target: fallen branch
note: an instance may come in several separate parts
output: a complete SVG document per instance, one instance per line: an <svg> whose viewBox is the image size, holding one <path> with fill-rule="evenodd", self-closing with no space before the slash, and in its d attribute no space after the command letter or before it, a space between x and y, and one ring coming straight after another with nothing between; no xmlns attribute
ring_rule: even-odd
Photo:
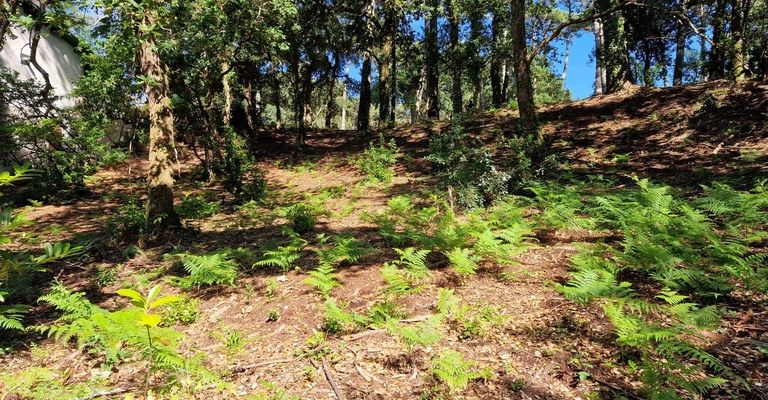
<svg viewBox="0 0 768 400"><path fill-rule="evenodd" d="M133 389L125 388L120 388L112 390L108 391L98 392L92 394L88 396L77 398L74 400L90 400L102 397L107 397L126 393L131 391Z"/></svg>
<svg viewBox="0 0 768 400"><path fill-rule="evenodd" d="M277 364L284 363L288 363L294 361L294 359L279 359L275 360L271 360L243 366L239 366L232 369L232 373L238 373L257 368L264 366Z"/></svg>
<svg viewBox="0 0 768 400"><path fill-rule="evenodd" d="M335 393L338 400L344 400L345 398L343 394L338 386L338 384L329 367L326 359L324 356L321 358L322 364L322 368L325 375L328 381L332 387Z"/></svg>
<svg viewBox="0 0 768 400"><path fill-rule="evenodd" d="M622 393L631 398L637 400L644 400L643 398L627 390L593 376L589 377L598 383L607 387L617 392Z"/></svg>

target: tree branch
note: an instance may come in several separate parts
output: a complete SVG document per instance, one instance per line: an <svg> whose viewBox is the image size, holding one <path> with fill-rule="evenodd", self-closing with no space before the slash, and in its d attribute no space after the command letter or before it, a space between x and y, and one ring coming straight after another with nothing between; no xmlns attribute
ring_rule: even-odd
<svg viewBox="0 0 768 400"><path fill-rule="evenodd" d="M599 13L590 14L579 18L569 20L558 25L553 32L534 48L529 54L526 61L530 65L537 55L550 43L559 37L563 30L571 26L591 21L611 14L628 5L636 5L641 6L645 4L632 1L626 1Z"/></svg>

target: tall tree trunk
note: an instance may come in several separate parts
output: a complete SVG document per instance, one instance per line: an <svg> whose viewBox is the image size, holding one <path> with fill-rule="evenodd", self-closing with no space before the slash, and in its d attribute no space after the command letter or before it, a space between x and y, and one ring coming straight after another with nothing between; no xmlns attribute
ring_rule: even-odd
<svg viewBox="0 0 768 400"><path fill-rule="evenodd" d="M470 61L468 69L473 72L468 76L472 86L472 102L474 110L479 110L482 108L481 99L483 75L482 71L484 64L482 57L483 23L483 12L482 5L475 3L472 10L469 13L470 33L467 59Z"/></svg>
<svg viewBox="0 0 768 400"><path fill-rule="evenodd" d="M343 103L341 113L341 123L340 130L347 130L347 121L348 91L347 78L349 75L349 65L347 64L345 72L343 87L342 96Z"/></svg>
<svg viewBox="0 0 768 400"><path fill-rule="evenodd" d="M709 77L707 65L707 44L705 36L704 37L705 33L699 36L699 45L700 49L699 54L699 71L700 79L705 82L709 80ZM704 4L700 4L698 8L698 12L700 20L700 29L706 30L707 26L706 19L706 8Z"/></svg>
<svg viewBox="0 0 768 400"><path fill-rule="evenodd" d="M606 72L606 85L604 88L606 93L612 93L622 89L633 81L629 64L629 56L626 39L625 20L623 12L620 10L606 17L603 22L603 32L604 42L602 48L601 54L598 55ZM616 0L597 0L597 6L600 11L609 10L617 4Z"/></svg>
<svg viewBox="0 0 768 400"><path fill-rule="evenodd" d="M511 4L512 20L512 51L515 74L516 92L520 115L520 125L526 134L536 134L541 139L538 125L534 101L534 91L527 51L526 38L526 28L525 24L526 14L526 0L512 0Z"/></svg>
<svg viewBox="0 0 768 400"><path fill-rule="evenodd" d="M653 77L651 73L652 61L652 55L650 47L650 43L648 39L643 39L642 42L643 54L642 52L643 64L643 82L646 87L651 87L654 85L654 81Z"/></svg>
<svg viewBox="0 0 768 400"><path fill-rule="evenodd" d="M567 72L568 68L570 52L571 40L571 34L566 34L564 38L565 43L564 47L563 70L562 68L561 79L564 83L567 76Z"/></svg>
<svg viewBox="0 0 768 400"><path fill-rule="evenodd" d="M446 9L449 26L449 51L451 59L451 77L452 81L451 92L452 112L454 116L463 112L463 92L462 88L463 56L459 50L460 28L460 16L456 14L455 4L456 0L447 0L446 5Z"/></svg>
<svg viewBox="0 0 768 400"><path fill-rule="evenodd" d="M222 115L224 125L230 125L232 117L233 97L231 88L230 81L232 74L229 63L225 62L221 65L222 73L222 82L223 92L225 99L225 106Z"/></svg>
<svg viewBox="0 0 768 400"><path fill-rule="evenodd" d="M306 135L307 131L313 124L311 101L313 91L312 68L311 63L306 63L302 69L302 82L300 94L301 98L300 105L301 103L298 142L299 146L304 146L306 141Z"/></svg>
<svg viewBox="0 0 768 400"><path fill-rule="evenodd" d="M139 58L141 73L150 79L146 89L150 124L149 143L148 196L146 210L146 219L150 242L156 240L162 240L165 232L169 227L179 226L180 222L173 206L174 197L173 190L173 165L171 157L175 147L174 138L175 133L174 120L169 93L169 85L167 69L157 53L158 42L153 32L145 33L139 30L138 37L141 44ZM155 17L151 11L146 11L142 17L142 24L152 28L155 24Z"/></svg>
<svg viewBox="0 0 768 400"><path fill-rule="evenodd" d="M392 97L396 87L396 76L392 77L393 58L395 50L395 46L397 23L396 9L392 5L385 1L384 8L384 21L383 30L384 40L381 49L379 64L379 121L381 126L386 126L390 124L391 120L391 115Z"/></svg>
<svg viewBox="0 0 768 400"><path fill-rule="evenodd" d="M731 53L731 72L735 81L742 81L746 79L744 66L745 62L745 49L743 37L743 30L745 19L745 8L742 0L731 0L731 14L730 29L732 46Z"/></svg>
<svg viewBox="0 0 768 400"><path fill-rule="evenodd" d="M397 42L393 39L392 53L390 61L391 77L389 87L389 97L390 105L389 109L390 111L389 120L390 126L395 126L396 118L396 110L398 93L397 61ZM395 29L395 35L398 33Z"/></svg>
<svg viewBox="0 0 768 400"><path fill-rule="evenodd" d="M716 0L715 11L712 23L712 30L713 34L712 39L715 44L710 51L709 70L709 76L713 79L721 79L725 77L725 56L724 52L725 42L725 24L726 0Z"/></svg>
<svg viewBox="0 0 768 400"><path fill-rule="evenodd" d="M45 116L52 110L53 106L50 96L53 89L51 82L49 73L40 65L37 57L37 53L44 25L42 21L37 21L30 32L31 37L30 42L30 63L40 75L43 79L44 85L41 95L46 104ZM45 12L44 2L41 2L41 12Z"/></svg>
<svg viewBox="0 0 768 400"><path fill-rule="evenodd" d="M364 53L361 71L361 83L358 113L357 129L361 132L368 131L370 126L371 89L371 54L366 50Z"/></svg>
<svg viewBox="0 0 768 400"><path fill-rule="evenodd" d="M337 58L332 67L331 76L329 80L328 97L326 106L325 125L326 129L334 129L334 120L336 117L338 108L335 91L340 68L340 62Z"/></svg>
<svg viewBox="0 0 768 400"><path fill-rule="evenodd" d="M673 71L673 86L677 86L682 85L683 81L684 66L685 62L686 36L686 27L680 22L678 22L677 27L675 41L676 48L675 53L675 57Z"/></svg>
<svg viewBox="0 0 768 400"><path fill-rule="evenodd" d="M275 107L275 128L279 130L282 126L282 98L280 81L277 70L275 65L273 63L272 67L272 87L273 103Z"/></svg>
<svg viewBox="0 0 768 400"><path fill-rule="evenodd" d="M491 50L490 79L492 98L492 104L494 108L498 108L502 106L502 78L502 61L503 57L500 53L500 39L502 27L502 21L498 12L494 11L491 23Z"/></svg>
<svg viewBox="0 0 768 400"><path fill-rule="evenodd" d="M438 14L439 0L427 0L428 16L425 21L425 56L426 78L427 116L428 119L439 119L440 110L439 97L439 73L438 68L439 60L438 37Z"/></svg>
<svg viewBox="0 0 768 400"><path fill-rule="evenodd" d="M596 66L595 81L595 94L604 94L606 91L606 72L602 58L605 51L603 24L602 20L596 18L593 22L593 30L595 38L595 62Z"/></svg>

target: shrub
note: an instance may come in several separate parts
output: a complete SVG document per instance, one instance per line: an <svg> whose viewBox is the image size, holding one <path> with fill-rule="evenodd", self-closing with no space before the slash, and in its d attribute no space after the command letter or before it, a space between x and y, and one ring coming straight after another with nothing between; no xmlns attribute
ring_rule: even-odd
<svg viewBox="0 0 768 400"><path fill-rule="evenodd" d="M131 199L125 204L120 206L117 211L116 215L111 218L107 223L107 230L114 239L124 238L130 235L134 235L143 232L146 227L146 222L144 208L141 203L136 200Z"/></svg>
<svg viewBox="0 0 768 400"><path fill-rule="evenodd" d="M200 301L194 298L182 297L177 301L166 305L162 312L162 326L183 325L190 325L197 321L200 315L199 306Z"/></svg>
<svg viewBox="0 0 768 400"><path fill-rule="evenodd" d="M366 176L368 181L375 183L390 183L394 175L394 168L398 155L398 150L394 138L387 141L380 135L377 141L370 144L361 157L357 161L357 166Z"/></svg>
<svg viewBox="0 0 768 400"><path fill-rule="evenodd" d="M293 231L300 235L313 230L317 222L317 214L315 209L304 203L297 203L287 209L285 214L291 223Z"/></svg>
<svg viewBox="0 0 768 400"><path fill-rule="evenodd" d="M220 208L221 202L211 202L201 196L191 196L187 195L182 200L180 204L176 207L176 211L180 218L185 219L201 219L208 218L218 213Z"/></svg>
<svg viewBox="0 0 768 400"><path fill-rule="evenodd" d="M479 379L486 379L492 377L492 370L485 368L479 368L476 363L466 360L461 353L454 350L445 350L432 359L432 373L437 380L445 384L451 392L464 391L471 381Z"/></svg>
<svg viewBox="0 0 768 400"><path fill-rule="evenodd" d="M238 263L234 260L230 249L225 249L201 255L196 255L188 253L178 253L170 256L177 258L184 269L189 275L184 277L176 278L173 283L183 288L199 288L204 286L224 284L233 285L237 277Z"/></svg>

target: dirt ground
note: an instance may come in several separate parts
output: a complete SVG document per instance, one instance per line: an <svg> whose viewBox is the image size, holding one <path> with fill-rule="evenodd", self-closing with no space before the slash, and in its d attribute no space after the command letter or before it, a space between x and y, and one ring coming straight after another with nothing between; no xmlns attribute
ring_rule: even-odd
<svg viewBox="0 0 768 400"><path fill-rule="evenodd" d="M67 262L39 278L41 283L56 278L106 308L114 309L125 302L113 293L148 272L161 270L157 283L173 264L161 256L176 246L200 253L226 247L259 250L281 238L280 227L286 222L273 216L273 206L287 205L327 188L344 187L344 194L325 205L332 215L321 219L314 233L347 234L371 243L378 251L339 271L342 286L331 292L338 302L361 314L380 299L384 286L379 269L394 256L365 214L382 210L394 195L432 191L435 185L424 159L428 133L451 129L448 123L403 127L383 133L396 139L402 153L392 185L364 186L352 159L365 148L366 140L351 132L312 131L307 140L309 152L296 152L289 132L277 132L260 147L259 166L267 177L274 203L248 210L238 207L221 186L196 183L192 174L199 164L189 149L182 148L177 196L202 193L223 203L220 212L211 218L185 222L185 228L169 239L167 245L148 250L129 258L123 255L130 242L111 240L104 229L119 207L130 199L144 196L143 178L147 163L141 158L97 174L89 182L90 194L73 202L25 208L28 218L37 222L16 236L21 246L33 248L40 243L91 238L95 243L87 259ZM482 337L461 340L457 327L443 326L444 338L435 346L408 350L384 329L326 336L328 367L347 399L416 399L428 393L434 384L429 368L430 359L443 350L452 348L493 373L491 378L475 381L455 399L577 399L634 397L639 384L618 365L619 351L600 308L587 308L569 302L551 287L551 282L563 282L568 278L569 258L584 232L555 232L520 256L516 267L485 266L478 275L459 282L450 270L436 269L424 290L399 299L411 320L434 314L438 287L452 288L468 304L497 306L504 321ZM575 174L640 175L692 191L702 183L726 177L747 183L768 175L768 86L754 84L736 88L717 82L680 88L641 90L591 99L543 109L544 131ZM183 347L187 353L205 352L207 366L233 384L231 392L200 391L194 398L232 398L265 392L265 380L304 400L336 398L322 368L301 355L309 337L321 327L324 299L301 282L314 265L310 256L298 262L304 272L259 268L242 273L235 286L188 292L200 301L200 317L195 323L178 329L186 335ZM768 343L768 316L762 302L742 302L725 318L717 348L712 349L747 380L743 387L728 386L716 395L724 398L768 398L768 363L751 343ZM101 373L95 367L100 359L30 333L26 344L0 358L0 370L5 375L33 365L63 371L70 382L81 382ZM512 131L514 112L478 115L466 127L473 132ZM127 364L110 373L107 380L116 388L140 387L144 366ZM117 279L103 288L93 285L97 269L105 266L119 265ZM234 329L245 337L245 347L234 355L227 351L221 338ZM55 313L39 304L33 312L39 323L53 320ZM268 296L267 280L277 278L277 292ZM163 283L167 292L179 290ZM278 320L269 317L277 310Z"/></svg>

